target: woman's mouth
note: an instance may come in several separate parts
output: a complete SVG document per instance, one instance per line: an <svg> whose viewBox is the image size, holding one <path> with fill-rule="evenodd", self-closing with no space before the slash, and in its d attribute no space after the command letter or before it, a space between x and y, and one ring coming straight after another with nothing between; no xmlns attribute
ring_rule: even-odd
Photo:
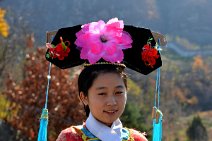
<svg viewBox="0 0 212 141"><path fill-rule="evenodd" d="M104 111L105 113L110 114L114 114L119 110L108 110Z"/></svg>

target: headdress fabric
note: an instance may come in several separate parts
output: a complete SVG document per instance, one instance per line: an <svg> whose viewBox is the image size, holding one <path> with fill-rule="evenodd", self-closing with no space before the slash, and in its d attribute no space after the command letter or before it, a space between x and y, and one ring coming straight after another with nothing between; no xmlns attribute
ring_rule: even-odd
<svg viewBox="0 0 212 141"><path fill-rule="evenodd" d="M91 65L100 63L102 64L106 63L117 64L123 64L127 67L138 72L146 75L158 68L162 65L160 54L156 47L157 45L150 29L143 28L130 25L123 25L123 27L118 30L114 28L109 29L105 30L96 37L96 32L94 36L93 33L90 34L89 28L94 28L87 25L78 25L59 29L56 34L48 48L46 55L46 59L51 62L55 65L62 69L69 68L84 64L91 64ZM93 63L92 61L88 60L93 57L95 59L95 55L103 55ZM58 55L61 51L55 52L58 50L63 50L62 57ZM105 46L107 40L111 40L111 43ZM119 32L120 29L123 30L121 33L117 33L112 30L116 30ZM119 39L116 40L117 36L113 36L113 34L118 34ZM99 42L98 37L101 42L100 44L95 42ZM98 45L103 45L100 49ZM81 39L80 44L77 40ZM109 53L105 55L104 51ZM117 58L118 55L122 57ZM113 59L114 55L116 60ZM128 40L125 43L124 40ZM119 50L119 53L115 52ZM110 22L106 24L111 24ZM124 36L120 38L119 36ZM102 36L104 38L102 41ZM112 48L111 46L116 46ZM122 49L120 52L120 47ZM93 54L89 52L94 52ZM123 57L121 56L123 52ZM109 51L108 49L111 47ZM88 59L84 59L87 57ZM110 34L107 33L110 32ZM115 42L115 44L112 43Z"/></svg>

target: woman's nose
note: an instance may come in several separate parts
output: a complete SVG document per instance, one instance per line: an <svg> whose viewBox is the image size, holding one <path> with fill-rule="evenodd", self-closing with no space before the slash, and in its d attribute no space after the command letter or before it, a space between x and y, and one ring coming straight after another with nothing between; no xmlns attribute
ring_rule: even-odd
<svg viewBox="0 0 212 141"><path fill-rule="evenodd" d="M117 100L115 96L111 96L107 98L107 104L108 106L115 105L117 104Z"/></svg>

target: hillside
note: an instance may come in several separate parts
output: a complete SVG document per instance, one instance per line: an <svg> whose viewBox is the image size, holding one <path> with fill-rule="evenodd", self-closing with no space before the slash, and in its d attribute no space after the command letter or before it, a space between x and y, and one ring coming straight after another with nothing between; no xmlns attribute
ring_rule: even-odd
<svg viewBox="0 0 212 141"><path fill-rule="evenodd" d="M14 24L19 20L24 21L27 26L31 31L35 33L36 41L42 44L45 40L44 36L46 31L58 29L58 28L78 24L84 23L100 19L107 20L113 17L118 17L124 20L126 24L132 24L142 26L167 34L174 36L179 36L187 39L192 42L202 45L207 45L212 44L212 39L211 35L212 29L211 27L212 23L212 19L210 15L212 12L212 1L206 0L189 0L185 1L181 0L177 1L171 0L167 1L163 0L158 1L154 0L147 0L143 1L135 0L130 1L126 0L115 0L117 1L109 0L105 1L91 0L63 0L63 2L56 0L38 0L34 1L24 0L19 1L5 0L1 0L1 7L3 7L10 11L7 16L10 22Z"/></svg>
<svg viewBox="0 0 212 141"><path fill-rule="evenodd" d="M61 1L55 0L21 0L17 1L7 0L0 0L0 7L6 9L6 19L10 26L10 36L7 38L0 38L0 64L5 64L4 74L11 73L14 81L20 82L25 78L23 66L27 55L27 48L31 53L35 49L45 48L46 31L51 31L63 27L72 26L78 24L85 23L102 19L106 21L111 18L116 17L124 20L125 24L131 24L148 28L165 34L168 40L167 46L162 48L161 54L162 54L163 65L161 68L161 84L160 93L161 91L160 108L164 115L164 136L171 141L178 138L185 141L186 135L186 130L195 115L198 111L211 139L212 131L211 119L212 113L212 59L212 40L211 31L212 19L210 14L212 13L212 1L206 0L181 0L177 1L171 0L167 1L163 0L158 1L154 0L118 0L114 1L110 0L105 1L95 0L65 0ZM138 120L135 125L144 130L137 123L144 123L149 132L152 124L151 119L151 109L153 105L156 71L147 76L142 75L134 71L127 69L127 73L130 79L132 79L131 86L136 90L131 93L138 95L128 96L128 100L130 103L128 110L132 110L134 114L127 114ZM6 83L3 78L8 75L0 75L0 85L2 79L2 84ZM43 69L39 76L47 71ZM35 93L29 92L30 95ZM34 81L39 83L39 80ZM44 57L42 54L40 57ZM138 116L135 118L132 116Z"/></svg>
<svg viewBox="0 0 212 141"><path fill-rule="evenodd" d="M188 117L180 117L177 122L176 120L175 124L175 128L177 128L178 133L175 133L179 135L177 136L180 136L179 141L185 141L186 139L186 133L185 135L187 127L190 125L193 118L193 117L198 116L200 117L204 126L206 127L209 141L212 141L212 123L211 125L212 121L211 117L212 115L212 111L207 111L209 112L200 112L193 115L191 115Z"/></svg>
<svg viewBox="0 0 212 141"><path fill-rule="evenodd" d="M210 81L211 77L207 77L210 73L203 74L202 77L196 77L196 73L192 73L197 82L188 83L192 76L189 72L192 70L193 57L199 55L203 57L203 66L209 70L211 66L210 59L212 52L211 48L212 42L210 34L211 30L212 19L210 17L209 13L212 13L212 2L205 0L189 0L185 2L172 0L168 1L163 0L159 2L154 0L147 1L132 0L134 1L120 0L114 1L110 0L106 1L90 0L89 2L86 0L73 0L71 1L65 0L61 2L54 0L41 0L33 1L23 0L19 1L3 0L0 2L2 7L7 8L7 18L11 25L11 32L18 33L17 29L23 28L23 32L33 32L35 37L35 43L43 45L45 41L45 32L57 29L61 27L71 26L77 24L84 23L100 19L106 20L116 16L124 20L126 24L132 24L151 28L152 29L167 34L169 42L167 47L163 48L162 54L166 59L164 61L163 71L167 73L166 75L177 80L176 85L179 85L180 89L188 89L187 96L189 99L194 94L199 100L199 105L201 110L206 110L211 109L210 102L211 102L210 89ZM182 76L187 75L187 80ZM176 69L178 69L178 73L176 74ZM138 82L137 78L133 78ZM181 82L185 83L183 86ZM200 83L201 87L197 84ZM168 84L164 84L165 87ZM170 70L170 65L172 69Z"/></svg>

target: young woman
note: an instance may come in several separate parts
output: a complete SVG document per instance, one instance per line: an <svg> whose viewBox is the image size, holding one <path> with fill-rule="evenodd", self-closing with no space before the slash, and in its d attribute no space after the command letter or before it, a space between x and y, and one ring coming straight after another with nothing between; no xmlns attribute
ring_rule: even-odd
<svg viewBox="0 0 212 141"><path fill-rule="evenodd" d="M81 73L78 80L79 96L84 105L85 110L88 118L82 125L76 126L72 126L62 131L57 140L58 141L124 141L145 141L147 140L143 134L133 129L124 128L119 118L124 110L127 98L127 83L126 76L124 72L125 65L129 68L146 75L161 66L162 63L159 52L157 50L157 45L151 31L148 29L131 26L132 25L125 26L122 20L118 20L118 18L113 18L106 23L101 20L82 25L59 29L51 44L47 44L48 50L46 55L46 59L62 69L74 67L80 65L85 64L85 67Z"/></svg>
<svg viewBox="0 0 212 141"><path fill-rule="evenodd" d="M99 140L106 141L148 141L143 134L133 129L129 129L123 126L119 118L122 114L124 110L127 99L127 78L125 73L123 72L124 68L124 64L98 64L96 65L92 65L85 67L79 76L78 83L79 92L79 96L84 105L85 110L88 117L83 125L76 126L72 126L62 131L59 136L57 140L58 141L101 141Z"/></svg>

